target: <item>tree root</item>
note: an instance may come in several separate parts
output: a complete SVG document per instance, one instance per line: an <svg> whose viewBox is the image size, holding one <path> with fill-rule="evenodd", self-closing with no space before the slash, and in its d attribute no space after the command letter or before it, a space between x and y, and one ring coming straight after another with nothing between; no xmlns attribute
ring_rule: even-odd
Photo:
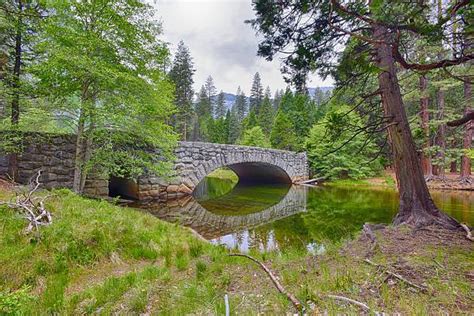
<svg viewBox="0 0 474 316"><path fill-rule="evenodd" d="M462 223L460 224L462 228L463 228L466 233L466 238L471 241L474 241L474 237L473 239L472 233L468 226L466 224Z"/></svg>
<svg viewBox="0 0 474 316"><path fill-rule="evenodd" d="M414 288L415 288L423 292L427 292L427 288L423 286L419 285L416 284L410 281L398 274L385 269L384 269L384 273L385 273L402 281ZM380 268L385 268L384 267L380 265L369 260L370 259L366 259L363 261L373 266Z"/></svg>
<svg viewBox="0 0 474 316"><path fill-rule="evenodd" d="M297 310L298 312L302 312L303 310L303 306L301 302L291 293L286 290L277 279L273 273L262 263L256 259L250 256L245 254L233 253L234 254L229 254L229 256L238 257L243 257L249 259L254 262L258 264L267 274L270 278L279 292L285 295L291 302Z"/></svg>
<svg viewBox="0 0 474 316"><path fill-rule="evenodd" d="M468 176L463 176L465 177L459 177L458 180L459 184L462 185L468 185L473 183L473 181L472 177Z"/></svg>

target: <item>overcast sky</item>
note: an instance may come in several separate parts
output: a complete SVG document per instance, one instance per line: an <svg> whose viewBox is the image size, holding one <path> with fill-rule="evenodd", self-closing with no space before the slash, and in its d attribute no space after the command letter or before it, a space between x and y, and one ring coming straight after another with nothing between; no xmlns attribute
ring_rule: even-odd
<svg viewBox="0 0 474 316"><path fill-rule="evenodd" d="M243 21L253 18L253 13L250 0L155 0L154 4L163 23L164 38L170 45L173 54L179 41L183 40L189 48L195 64L195 90L197 91L209 75L213 77L217 89L234 94L239 84L248 96L254 73L258 71L261 75L263 87L270 86L272 93L277 89L287 87L280 73L280 61L276 60L269 62L257 55L258 40L253 29ZM323 82L314 75L308 85L310 87L331 85L332 81Z"/></svg>

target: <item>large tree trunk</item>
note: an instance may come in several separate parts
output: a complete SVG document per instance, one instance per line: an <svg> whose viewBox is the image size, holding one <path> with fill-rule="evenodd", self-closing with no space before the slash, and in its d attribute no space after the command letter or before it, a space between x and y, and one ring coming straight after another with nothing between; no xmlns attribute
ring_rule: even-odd
<svg viewBox="0 0 474 316"><path fill-rule="evenodd" d="M11 123L13 128L18 125L19 121L20 111L19 107L20 99L20 80L22 60L22 26L23 22L22 18L23 10L23 5L22 0L18 0L18 18L16 26L15 44L14 59L14 65L11 83L12 92L11 111ZM15 181L18 179L18 153L11 153L8 157L8 173L12 180Z"/></svg>
<svg viewBox="0 0 474 316"><path fill-rule="evenodd" d="M461 158L461 170L460 172L461 180L470 181L471 169L471 161L467 153L464 153ZM471 121L467 122L464 127L463 148L466 152L471 149L473 124L471 119ZM466 82L464 85L464 89L465 109L464 111L465 115L470 112L471 108L472 98L472 85Z"/></svg>
<svg viewBox="0 0 474 316"><path fill-rule="evenodd" d="M422 156L421 160L424 173L428 179L432 178L433 172L431 158L426 152L431 147L430 141L429 118L429 113L428 109L429 105L429 98L427 90L428 81L424 73L420 78L420 92L421 96L420 101L420 106L421 126L423 131L424 139L423 149Z"/></svg>
<svg viewBox="0 0 474 316"><path fill-rule="evenodd" d="M444 122L439 125L436 138L436 144L440 149L436 156L438 161L438 164L435 169L436 170L435 174L442 180L445 180L446 177L445 172L446 156L445 158L446 146L446 126ZM442 121L444 120L445 100L445 94L443 89L439 88L437 94L438 119Z"/></svg>
<svg viewBox="0 0 474 316"><path fill-rule="evenodd" d="M404 223L417 226L436 224L450 228L456 228L460 225L455 220L439 210L435 205L428 190L409 125L400 90L391 46L385 42L390 35L383 26L374 25L374 37L380 41L375 46L378 66L381 71L378 78L380 89L382 93L382 102L385 116L392 118L393 124L388 127L388 131L391 142L394 169L396 174L400 199L399 211L393 222L397 225Z"/></svg>

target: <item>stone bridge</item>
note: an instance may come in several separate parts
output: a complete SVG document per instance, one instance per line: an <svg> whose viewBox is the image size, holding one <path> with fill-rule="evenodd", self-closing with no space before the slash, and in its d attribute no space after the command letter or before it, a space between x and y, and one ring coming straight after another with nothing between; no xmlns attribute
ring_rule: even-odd
<svg viewBox="0 0 474 316"><path fill-rule="evenodd" d="M240 183L290 183L309 178L306 153L300 153L278 150L243 146L195 142L180 142L175 150L176 158L174 166L174 173L166 180L150 174L142 176L137 179L108 178L98 174L88 174L84 194L97 197L120 196L142 200L151 199L170 199L192 194L195 188L203 178L215 169L226 166L233 170L239 177ZM23 151L18 157L19 169L19 183L27 183L36 174L38 170L42 170L41 182L47 188L72 188L74 171L75 141L75 135L61 135L33 133L26 139ZM7 158L0 153L0 175L7 175Z"/></svg>
<svg viewBox="0 0 474 316"><path fill-rule="evenodd" d="M159 197L165 199L175 198L192 193L196 186L210 173L216 169L223 167L227 167L234 171L239 178L239 184L252 183L294 183L308 178L308 170L306 153L301 153L279 150L244 146L198 142L180 142L175 151L177 159L175 163L175 176L168 182L154 176L143 176L138 179L136 189L136 198L141 200Z"/></svg>

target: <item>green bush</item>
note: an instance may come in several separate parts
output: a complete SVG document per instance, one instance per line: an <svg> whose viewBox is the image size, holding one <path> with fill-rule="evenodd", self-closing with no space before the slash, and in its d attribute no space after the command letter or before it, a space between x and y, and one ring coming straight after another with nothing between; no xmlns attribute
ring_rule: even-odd
<svg viewBox="0 0 474 316"><path fill-rule="evenodd" d="M364 123L360 117L354 112L346 114L350 109L346 105L335 110L329 111L323 121L317 123L311 129L305 145L312 170L317 176L324 176L330 179L343 178L347 178L360 179L373 176L382 168L380 161L377 157L378 150L377 146L370 136L363 133L357 134L358 129L362 127Z"/></svg>

